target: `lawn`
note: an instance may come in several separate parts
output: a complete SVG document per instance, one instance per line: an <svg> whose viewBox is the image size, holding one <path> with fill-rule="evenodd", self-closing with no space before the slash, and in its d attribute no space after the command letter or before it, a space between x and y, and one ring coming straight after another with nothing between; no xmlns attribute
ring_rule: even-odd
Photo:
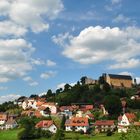
<svg viewBox="0 0 140 140"><path fill-rule="evenodd" d="M0 130L0 140L17 140L17 137L18 133L22 130L20 129L16 129L12 130Z"/></svg>
<svg viewBox="0 0 140 140"><path fill-rule="evenodd" d="M65 133L65 139L69 140L72 139L70 140L74 139L73 140L77 138L78 139L79 137L79 140L90 140L88 139L93 140L119 140L120 135L118 134L114 134L111 136L106 136L106 134L99 134L94 136L86 135L81 135L77 133Z"/></svg>
<svg viewBox="0 0 140 140"><path fill-rule="evenodd" d="M111 136L107 136L104 134L99 134L95 136L82 135L77 133L65 133L65 139L68 140L76 140L74 139L79 138L79 140L90 140L88 139L93 140L119 140L119 134L115 134ZM18 140L17 138L17 134L22 130L20 129L16 129L14 130L0 131L0 140ZM42 139L38 139L41 140L50 140L52 139L40 138Z"/></svg>

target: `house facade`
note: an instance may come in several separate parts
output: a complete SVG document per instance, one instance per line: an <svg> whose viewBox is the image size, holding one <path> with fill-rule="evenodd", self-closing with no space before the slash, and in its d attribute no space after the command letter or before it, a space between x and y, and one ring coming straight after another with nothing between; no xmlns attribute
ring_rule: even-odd
<svg viewBox="0 0 140 140"><path fill-rule="evenodd" d="M17 127L18 126L17 122L13 119L8 119L5 125L5 129L13 129Z"/></svg>
<svg viewBox="0 0 140 140"><path fill-rule="evenodd" d="M118 131L119 133L124 132L125 134L128 130L129 126L133 124L135 119L136 119L136 118L135 114L131 113L126 113L122 116L119 116L118 119Z"/></svg>
<svg viewBox="0 0 140 140"><path fill-rule="evenodd" d="M52 133L56 133L57 129L57 128L53 121L51 120L43 120L39 122L38 122L35 127L37 128L41 128L43 130L47 130L51 132Z"/></svg>
<svg viewBox="0 0 140 140"><path fill-rule="evenodd" d="M47 103L42 104L42 107L45 107L50 109L51 114L56 114L57 112L57 107L56 103L51 102L47 102Z"/></svg>
<svg viewBox="0 0 140 140"><path fill-rule="evenodd" d="M65 130L68 131L83 131L85 134L89 128L89 125L88 118L84 117L73 117L70 119L66 120L65 125Z"/></svg>
<svg viewBox="0 0 140 140"><path fill-rule="evenodd" d="M100 132L107 132L108 130L113 131L114 131L115 127L116 127L114 121L115 120L99 120L97 121L96 121L94 125L95 127L95 132L99 133Z"/></svg>

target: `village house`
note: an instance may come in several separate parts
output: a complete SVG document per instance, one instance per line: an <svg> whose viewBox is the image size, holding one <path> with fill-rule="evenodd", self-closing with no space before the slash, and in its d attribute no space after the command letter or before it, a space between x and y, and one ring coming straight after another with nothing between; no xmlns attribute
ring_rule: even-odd
<svg viewBox="0 0 140 140"><path fill-rule="evenodd" d="M51 112L50 108L49 107L41 106L38 108L38 110L42 116L46 117L50 116Z"/></svg>
<svg viewBox="0 0 140 140"><path fill-rule="evenodd" d="M53 121L51 120L43 120L39 122L38 122L35 127L38 129L39 128L41 128L43 130L47 130L51 132L52 133L56 133L57 129L57 128Z"/></svg>
<svg viewBox="0 0 140 140"><path fill-rule="evenodd" d="M5 124L5 129L13 129L17 127L18 125L16 121L14 119L10 118L10 120L9 118Z"/></svg>
<svg viewBox="0 0 140 140"><path fill-rule="evenodd" d="M58 114L57 113L57 103L49 102L43 104L40 106L45 107L50 109L51 116L52 115Z"/></svg>
<svg viewBox="0 0 140 140"><path fill-rule="evenodd" d="M140 122L134 122L134 126L140 128Z"/></svg>
<svg viewBox="0 0 140 140"><path fill-rule="evenodd" d="M37 100L33 98L29 98L27 99L22 103L22 107L25 111L27 109L34 108L35 110L36 107L34 102Z"/></svg>
<svg viewBox="0 0 140 140"><path fill-rule="evenodd" d="M118 119L118 131L119 133L123 132L126 133L129 127L129 126L133 124L136 118L135 114L131 113L126 113L122 116L119 116Z"/></svg>
<svg viewBox="0 0 140 140"><path fill-rule="evenodd" d="M60 108L59 106L60 115L65 115L67 117L71 117L72 115L72 113L74 109L73 110L72 106L61 106Z"/></svg>
<svg viewBox="0 0 140 140"><path fill-rule="evenodd" d="M8 118L8 115L6 113L2 113L1 111L0 116L0 125L4 125L6 122Z"/></svg>
<svg viewBox="0 0 140 140"><path fill-rule="evenodd" d="M23 96L18 99L14 101L14 104L19 105L17 106L22 107L22 103L28 98Z"/></svg>
<svg viewBox="0 0 140 140"><path fill-rule="evenodd" d="M127 75L123 75L109 74L103 74L104 79L111 87L118 88L131 88L133 83L133 80L131 76Z"/></svg>
<svg viewBox="0 0 140 140"><path fill-rule="evenodd" d="M85 134L89 128L89 125L88 118L84 117L73 117L70 119L66 120L65 125L65 130L68 131L83 131Z"/></svg>
<svg viewBox="0 0 140 140"><path fill-rule="evenodd" d="M113 131L114 131L115 127L116 127L114 121L115 120L97 120L94 125L95 127L95 132L99 133L100 132L107 132L108 130Z"/></svg>

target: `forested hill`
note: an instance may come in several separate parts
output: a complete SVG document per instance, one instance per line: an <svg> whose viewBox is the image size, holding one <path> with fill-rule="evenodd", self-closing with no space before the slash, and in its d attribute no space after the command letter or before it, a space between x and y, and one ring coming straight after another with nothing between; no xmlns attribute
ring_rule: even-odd
<svg viewBox="0 0 140 140"><path fill-rule="evenodd" d="M57 102L59 106L66 105L71 105L71 103L79 103L92 104L96 107L97 105L97 108L100 104L104 104L106 101L107 100L112 100L114 99L113 103L115 104L116 102L117 101L123 98L127 101L127 103L128 107L138 109L140 108L140 101L135 101L130 99L133 95L137 94L140 88L139 84L134 86L130 89L122 88L123 89L112 88L105 82L99 80L99 82L95 84L87 85L83 83L85 82L79 81L73 87L68 84L67 83L64 87L64 89L58 89L57 88L56 93L52 93L51 89L50 91L49 89L46 95L43 96L49 101Z"/></svg>

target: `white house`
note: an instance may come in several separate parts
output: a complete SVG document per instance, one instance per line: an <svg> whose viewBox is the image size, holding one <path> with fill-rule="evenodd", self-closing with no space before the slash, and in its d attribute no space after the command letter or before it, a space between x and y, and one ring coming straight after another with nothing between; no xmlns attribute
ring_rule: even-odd
<svg viewBox="0 0 140 140"><path fill-rule="evenodd" d="M35 106L36 107L34 102L37 101L33 98L28 98L30 99L26 99L22 104L22 108L25 110L30 108L34 108L35 110Z"/></svg>
<svg viewBox="0 0 140 140"><path fill-rule="evenodd" d="M126 113L122 116L119 116L118 119L118 131L119 133L123 132L126 133L130 125L133 124L133 123L136 118L135 114L131 113Z"/></svg>
<svg viewBox="0 0 140 140"><path fill-rule="evenodd" d="M38 122L35 127L37 128L41 128L43 130L47 130L53 133L56 133L57 129L57 128L53 121L51 120L43 120L39 122Z"/></svg>
<svg viewBox="0 0 140 140"><path fill-rule="evenodd" d="M72 106L62 106L58 109L60 110L60 115L65 115L67 117L72 117L72 114L73 110Z"/></svg>
<svg viewBox="0 0 140 140"><path fill-rule="evenodd" d="M83 131L85 134L89 128L89 125L88 118L84 117L73 117L73 118L66 120L65 125L65 130L68 131Z"/></svg>
<svg viewBox="0 0 140 140"><path fill-rule="evenodd" d="M5 125L5 129L12 129L17 127L18 126L17 122L13 119L9 119L6 123Z"/></svg>
<svg viewBox="0 0 140 140"><path fill-rule="evenodd" d="M57 112L57 107L56 103L51 102L45 103L40 106L48 108L47 107L50 109L51 114L56 114Z"/></svg>

